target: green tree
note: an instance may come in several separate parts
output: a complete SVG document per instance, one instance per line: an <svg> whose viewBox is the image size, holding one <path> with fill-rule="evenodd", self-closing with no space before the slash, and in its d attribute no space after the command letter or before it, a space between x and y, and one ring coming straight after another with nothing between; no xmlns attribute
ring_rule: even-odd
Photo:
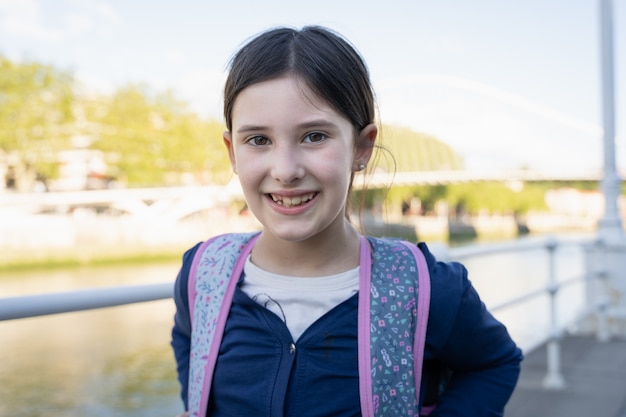
<svg viewBox="0 0 626 417"><path fill-rule="evenodd" d="M133 186L172 185L191 182L198 183L224 182L232 176L229 161L222 142L223 124L213 120L205 120L188 110L188 105L169 91L157 92L144 85L127 85L108 95L96 95L81 91L70 73L36 62L15 63L0 55L0 163L8 160L18 179L33 179L37 173L52 179L57 178L58 152L78 147L103 151L112 175Z"/></svg>
<svg viewBox="0 0 626 417"><path fill-rule="evenodd" d="M59 150L67 148L72 134L72 124L74 120L72 106L74 99L72 75L48 65L32 62L15 63L0 55L0 151L10 156L11 162L15 169L22 172L23 177L31 176L36 172L49 176L54 176L54 155Z"/></svg>
<svg viewBox="0 0 626 417"><path fill-rule="evenodd" d="M536 184L525 184L521 190L515 190L503 183L497 182L480 182L476 183L468 183L452 184L447 187L446 200L450 207L457 207L462 211L471 214L477 214L483 210L489 213L510 214L520 214L525 213L532 209L541 209L545 208L545 204L544 200L545 192L543 186Z"/></svg>
<svg viewBox="0 0 626 417"><path fill-rule="evenodd" d="M87 112L89 120L96 126L92 148L104 151L109 157L108 163L116 169L114 174L133 186L174 185L190 180L194 182L220 182L230 175L230 166L221 139L224 128L219 122L203 120L187 109L187 104L179 100L170 92L154 93L146 86L131 85L118 89L111 97L104 97L91 103Z"/></svg>

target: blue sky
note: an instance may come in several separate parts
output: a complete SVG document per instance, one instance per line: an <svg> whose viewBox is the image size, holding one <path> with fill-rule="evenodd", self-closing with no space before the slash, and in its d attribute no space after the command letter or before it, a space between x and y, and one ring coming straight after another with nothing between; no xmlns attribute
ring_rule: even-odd
<svg viewBox="0 0 626 417"><path fill-rule="evenodd" d="M315 2L254 1L40 0L0 0L0 53L14 60L32 59L70 71L90 89L106 92L130 82L146 83L158 90L172 89L201 114L220 118L221 89L227 62L234 51L250 36L275 25L299 26L316 23L333 28L347 37L360 51L368 63L379 101L381 122L399 124L436 136L462 154L469 169L482 170L517 168L523 166L544 170L576 172L602 168L602 156L599 0L390 0L385 2L364 0L319 0ZM618 166L626 169L626 0L614 0L615 89Z"/></svg>

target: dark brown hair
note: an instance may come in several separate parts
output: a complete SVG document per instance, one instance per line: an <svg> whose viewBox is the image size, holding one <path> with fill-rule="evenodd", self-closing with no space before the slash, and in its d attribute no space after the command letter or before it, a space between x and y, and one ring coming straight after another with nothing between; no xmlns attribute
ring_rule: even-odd
<svg viewBox="0 0 626 417"><path fill-rule="evenodd" d="M224 91L224 114L227 129L232 130L232 112L235 101L239 93L250 85L288 75L292 75L301 81L317 95L350 121L357 132L375 120L375 101L368 70L363 59L353 46L339 35L329 29L317 26L307 26L299 30L288 28L275 28L262 33L251 40L236 53L232 60Z"/></svg>

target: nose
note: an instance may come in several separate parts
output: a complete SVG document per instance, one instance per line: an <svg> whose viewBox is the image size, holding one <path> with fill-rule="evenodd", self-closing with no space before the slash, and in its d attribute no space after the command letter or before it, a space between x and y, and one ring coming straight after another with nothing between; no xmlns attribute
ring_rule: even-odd
<svg viewBox="0 0 626 417"><path fill-rule="evenodd" d="M305 174L302 155L298 151L296 146L286 145L288 146L279 146L274 150L273 155L271 174L274 179L284 184L289 184L302 179Z"/></svg>

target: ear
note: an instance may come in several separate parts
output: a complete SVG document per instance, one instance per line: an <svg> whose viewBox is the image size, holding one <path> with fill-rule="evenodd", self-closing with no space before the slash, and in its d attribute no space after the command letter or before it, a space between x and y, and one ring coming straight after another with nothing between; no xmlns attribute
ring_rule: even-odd
<svg viewBox="0 0 626 417"><path fill-rule="evenodd" d="M234 147L232 141L232 135L230 131L224 131L223 136L223 140L228 152L229 157L233 171L236 173L236 162L234 154Z"/></svg>
<svg viewBox="0 0 626 417"><path fill-rule="evenodd" d="M359 166L367 166L368 163L372 155L378 132L377 125L373 123L368 125L360 131L356 140L354 162L354 171L360 171Z"/></svg>

